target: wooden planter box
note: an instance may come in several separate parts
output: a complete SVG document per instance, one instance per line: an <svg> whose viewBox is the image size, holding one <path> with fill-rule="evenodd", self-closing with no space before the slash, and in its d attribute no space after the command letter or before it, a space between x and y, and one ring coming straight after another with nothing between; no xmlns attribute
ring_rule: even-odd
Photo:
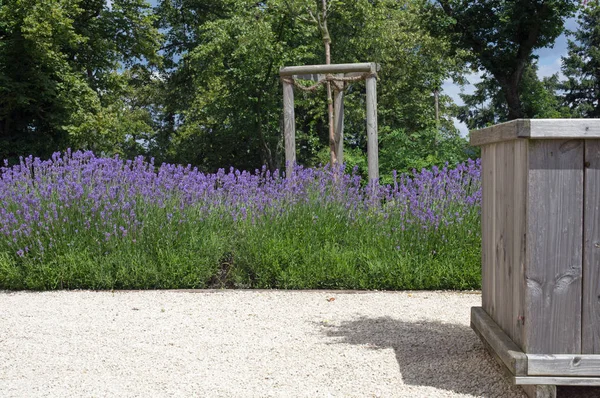
<svg viewBox="0 0 600 398"><path fill-rule="evenodd" d="M600 119L539 119L535 120L517 120L470 133L471 144L482 148L482 307L472 307L471 325L486 347L506 369L515 384L521 384L530 397L556 397L556 385L571 385L600 386Z"/></svg>

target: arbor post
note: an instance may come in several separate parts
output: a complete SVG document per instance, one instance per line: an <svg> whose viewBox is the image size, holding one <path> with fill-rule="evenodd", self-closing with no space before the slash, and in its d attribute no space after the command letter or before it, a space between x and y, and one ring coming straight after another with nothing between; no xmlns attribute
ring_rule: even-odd
<svg viewBox="0 0 600 398"><path fill-rule="evenodd" d="M319 85L335 81L334 110L334 119L333 123L334 131L332 150L338 164L343 164L344 92L344 83L346 82L366 80L367 124L368 145L367 149L368 155L368 177L371 184L379 180L378 144L377 99L376 81L379 65L375 63L358 63L354 64L336 64L281 67L280 76L283 83L284 107L284 127L286 166L286 176L291 178L296 161L295 144L295 120L293 87L295 86L306 92L315 91ZM318 81L315 85L309 87L296 84L295 79Z"/></svg>
<svg viewBox="0 0 600 398"><path fill-rule="evenodd" d="M283 92L284 100L283 98L284 110L284 127L285 149L286 171L286 178L292 178L294 168L296 163L295 124L294 98L293 85L283 81Z"/></svg>
<svg viewBox="0 0 600 398"><path fill-rule="evenodd" d="M377 65L373 62L371 65L371 75L366 80L366 91L367 123L367 133L368 139L367 143L368 161L368 172L369 184L375 183L379 178L378 149L378 133L377 110L377 96L376 79Z"/></svg>
<svg viewBox="0 0 600 398"><path fill-rule="evenodd" d="M344 161L343 156L343 140L344 118L344 82L342 81L337 84L341 84L341 90L336 85L334 93L334 117L335 135L336 157L338 165L342 165ZM336 77L343 78L345 74L337 74Z"/></svg>

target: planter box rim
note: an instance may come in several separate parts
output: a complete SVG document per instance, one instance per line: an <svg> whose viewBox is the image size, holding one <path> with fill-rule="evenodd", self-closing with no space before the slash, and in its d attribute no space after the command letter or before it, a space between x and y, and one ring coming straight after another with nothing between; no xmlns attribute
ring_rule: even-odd
<svg viewBox="0 0 600 398"><path fill-rule="evenodd" d="M473 146L479 146L516 139L585 139L600 138L600 119L518 119L478 130L470 131L470 144Z"/></svg>

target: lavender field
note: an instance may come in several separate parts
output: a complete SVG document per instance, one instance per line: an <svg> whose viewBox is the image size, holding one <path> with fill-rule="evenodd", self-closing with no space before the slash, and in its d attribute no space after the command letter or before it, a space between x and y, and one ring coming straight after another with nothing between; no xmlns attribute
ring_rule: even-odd
<svg viewBox="0 0 600 398"><path fill-rule="evenodd" d="M207 287L304 289L309 288L372 289L471 289L480 287L480 162L473 161L451 168L424 170L409 176L394 176L394 184L369 188L357 174L345 174L326 168L311 169L298 167L291 179L265 169L247 173L234 170L205 174L190 166L164 164L159 166L140 158L129 160L96 157L92 152L55 153L50 160L25 158L16 166L0 168L0 289L74 289L203 288Z"/></svg>

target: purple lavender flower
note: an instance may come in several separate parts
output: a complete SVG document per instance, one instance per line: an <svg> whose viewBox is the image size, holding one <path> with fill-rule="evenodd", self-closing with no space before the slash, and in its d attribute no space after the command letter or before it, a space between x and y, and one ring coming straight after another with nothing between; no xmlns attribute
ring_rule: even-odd
<svg viewBox="0 0 600 398"><path fill-rule="evenodd" d="M206 174L191 166L164 164L157 167L152 159L147 161L140 157L130 160L97 157L91 152L68 152L56 153L48 161L30 157L21 158L19 165L0 167L0 235L5 243L26 248L18 250L16 254L59 246L60 234L79 233L92 234L99 247L126 239L136 242L145 235L146 226L158 219L162 228L175 229L182 225L215 216L219 219L240 222L274 221L302 206L312 209L338 209L346 214L349 221L364 220L390 225L390 234L402 234L410 226L426 231L461 222L470 214L479 212L481 197L481 160L471 160L452 169L447 166L402 175L392 172L393 184L370 187L362 181L357 168L350 174L342 174L328 166L317 168L294 167L293 178L285 179L279 171L272 172L265 167L251 172L232 169ZM316 223L318 219L316 213L312 221ZM49 244L37 244L38 239Z"/></svg>

